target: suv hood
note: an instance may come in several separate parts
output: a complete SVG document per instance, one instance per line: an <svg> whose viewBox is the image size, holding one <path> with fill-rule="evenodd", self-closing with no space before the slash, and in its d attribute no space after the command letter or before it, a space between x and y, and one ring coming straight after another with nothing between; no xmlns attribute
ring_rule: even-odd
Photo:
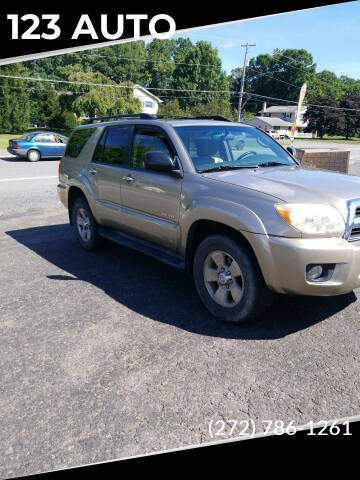
<svg viewBox="0 0 360 480"><path fill-rule="evenodd" d="M259 191L286 202L307 203L325 203L334 205L340 210L345 218L347 215L347 209L346 202L351 199L360 199L360 178L355 176L337 173L324 170L294 166L282 166L280 167L270 167L205 173L203 175L208 178Z"/></svg>

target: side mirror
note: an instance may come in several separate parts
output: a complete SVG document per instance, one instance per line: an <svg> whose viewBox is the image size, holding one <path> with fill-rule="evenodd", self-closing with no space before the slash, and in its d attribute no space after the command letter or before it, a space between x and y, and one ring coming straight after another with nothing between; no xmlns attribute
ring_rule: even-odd
<svg viewBox="0 0 360 480"><path fill-rule="evenodd" d="M156 171L165 172L169 172L173 171L175 167L174 162L170 156L166 153L159 151L152 151L146 153L144 163L146 169Z"/></svg>
<svg viewBox="0 0 360 480"><path fill-rule="evenodd" d="M286 149L292 156L296 159L297 152L295 147L291 146L287 146Z"/></svg>

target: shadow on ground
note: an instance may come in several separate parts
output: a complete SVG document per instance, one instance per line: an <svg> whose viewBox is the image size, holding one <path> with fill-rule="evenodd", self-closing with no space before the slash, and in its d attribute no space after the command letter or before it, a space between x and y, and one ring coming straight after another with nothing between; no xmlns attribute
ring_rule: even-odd
<svg viewBox="0 0 360 480"><path fill-rule="evenodd" d="M6 232L9 236L67 273L59 275L51 275L46 278L59 283L59 289L62 282L74 282L74 288L81 288L78 281L88 282L103 290L107 295L133 311L152 319L198 334L226 338L251 339L277 339L309 327L328 318L342 310L357 299L354 293L333 297L300 297L276 296L273 306L265 313L261 319L238 326L224 323L216 319L204 309L197 295L191 278L186 274L134 250L107 243L97 252L86 252L79 247L69 224L56 225L31 228Z"/></svg>

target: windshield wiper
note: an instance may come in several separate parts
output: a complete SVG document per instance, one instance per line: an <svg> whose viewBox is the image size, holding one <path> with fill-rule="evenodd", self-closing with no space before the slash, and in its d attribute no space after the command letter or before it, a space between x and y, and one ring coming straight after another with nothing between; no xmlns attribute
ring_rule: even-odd
<svg viewBox="0 0 360 480"><path fill-rule="evenodd" d="M261 167L268 167L284 165L286 166L290 166L290 165L286 163L273 161L271 161L267 162L261 163L256 166Z"/></svg>
<svg viewBox="0 0 360 480"><path fill-rule="evenodd" d="M232 166L228 165L224 166L225 165L213 167L208 169L200 170L199 169L199 173L204 173L217 171L221 171L232 170L241 169L258 168L259 165L255 165Z"/></svg>

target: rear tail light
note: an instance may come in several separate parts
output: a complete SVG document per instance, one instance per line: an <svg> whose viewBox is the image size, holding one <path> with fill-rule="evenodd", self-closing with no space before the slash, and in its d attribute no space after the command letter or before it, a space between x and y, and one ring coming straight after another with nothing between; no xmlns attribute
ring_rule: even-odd
<svg viewBox="0 0 360 480"><path fill-rule="evenodd" d="M18 144L14 142L14 148L16 149L20 148Z"/></svg>

